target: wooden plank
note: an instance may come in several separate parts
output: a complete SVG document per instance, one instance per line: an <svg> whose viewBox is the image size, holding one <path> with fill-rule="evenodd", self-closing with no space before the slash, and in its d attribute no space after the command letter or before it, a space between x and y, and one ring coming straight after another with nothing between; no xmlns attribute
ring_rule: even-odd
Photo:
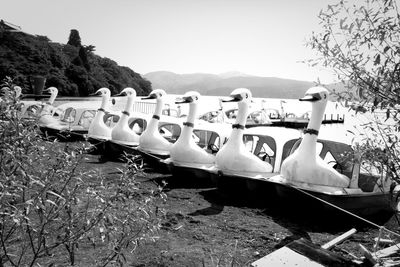
<svg viewBox="0 0 400 267"><path fill-rule="evenodd" d="M337 237L325 244L320 247L324 249L329 249L339 243L345 240L351 236L358 231L354 228L353 228L348 231Z"/></svg>
<svg viewBox="0 0 400 267"><path fill-rule="evenodd" d="M390 239L386 239L380 238L379 240L379 244L391 245L394 244L394 241ZM377 237L373 239L375 240L373 241L378 242L378 238Z"/></svg>
<svg viewBox="0 0 400 267"><path fill-rule="evenodd" d="M278 267L285 266L285 267L289 266L308 267L308 266L313 267L320 267L324 265L311 260L304 256L286 247L283 247L279 249L256 261L251 264L251 266L256 267L264 267L271 266Z"/></svg>
<svg viewBox="0 0 400 267"><path fill-rule="evenodd" d="M399 251L400 249L400 243L399 243L397 244L396 244L387 248L380 250L375 253L375 257L380 258L389 256Z"/></svg>
<svg viewBox="0 0 400 267"><path fill-rule="evenodd" d="M359 244L359 246L361 249L363 253L363 254L368 261L372 264L373 267L377 262L372 254L368 249L363 246L364 245Z"/></svg>
<svg viewBox="0 0 400 267"><path fill-rule="evenodd" d="M287 245L252 263L251 266L255 267L280 266L296 266L300 267L317 266L358 266L357 264L339 255L314 244L310 241L302 238L301 239L294 241Z"/></svg>

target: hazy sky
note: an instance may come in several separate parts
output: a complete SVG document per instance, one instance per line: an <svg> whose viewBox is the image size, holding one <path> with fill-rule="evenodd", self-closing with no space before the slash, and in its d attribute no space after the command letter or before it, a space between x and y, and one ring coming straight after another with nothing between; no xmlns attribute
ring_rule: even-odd
<svg viewBox="0 0 400 267"><path fill-rule="evenodd" d="M152 71L166 70L178 73L191 73L200 72L216 74L231 71L238 71L249 74L267 77L277 77L313 81L318 78L327 83L332 81L332 77L328 72L315 68L310 68L298 61L312 57L315 53L304 46L305 41L313 31L320 31L317 16L320 10L336 0L174 0L28 0L2 0L2 10L0 18L17 25L27 32L46 36L55 42L66 43L71 29L77 29L80 33L83 45L94 45L96 49L95 53L115 60L118 64L129 67L142 75Z"/></svg>

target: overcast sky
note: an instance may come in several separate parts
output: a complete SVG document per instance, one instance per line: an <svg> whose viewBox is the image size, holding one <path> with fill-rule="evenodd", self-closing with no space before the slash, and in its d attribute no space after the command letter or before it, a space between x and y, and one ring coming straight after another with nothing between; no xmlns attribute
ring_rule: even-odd
<svg viewBox="0 0 400 267"><path fill-rule="evenodd" d="M27 32L46 36L55 42L66 43L71 29L78 29L83 45L94 45L96 49L95 53L115 60L118 64L129 67L140 74L162 70L178 73L194 73L198 72L219 74L230 71L236 71L258 76L287 78L300 80L315 81L320 78L321 82L328 83L333 81L330 73L317 68L310 68L298 62L313 57L314 53L303 45L312 32L320 29L317 16L320 10L330 3L335 3L339 0L181 0L26 0L9 0L1 2L2 10L0 18L17 25Z"/></svg>

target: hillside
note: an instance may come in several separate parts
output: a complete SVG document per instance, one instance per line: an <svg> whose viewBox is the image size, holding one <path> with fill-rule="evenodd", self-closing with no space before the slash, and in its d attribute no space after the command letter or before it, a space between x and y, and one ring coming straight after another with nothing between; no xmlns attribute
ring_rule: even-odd
<svg viewBox="0 0 400 267"><path fill-rule="evenodd" d="M254 97L279 98L298 98L304 95L304 92L309 88L315 84L311 82L277 78L271 77L261 77L245 75L238 73L238 76L222 74L223 75L206 74L202 73L192 74L177 74L170 72L161 71L157 72L152 72L144 75L144 77L152 83L153 88L162 88L170 93L181 94L190 90L195 90L204 95L228 95L234 88L243 87L249 88L252 92Z"/></svg>
<svg viewBox="0 0 400 267"><path fill-rule="evenodd" d="M76 31L79 39L67 44L63 44L52 42L45 36L35 36L19 32L2 31L0 35L0 81L6 76L14 78L16 83L21 85L25 93L32 93L32 77L38 76L42 76L46 78L45 87L56 86L59 90L59 94L65 96L86 96L91 93L102 87L108 87L113 93L117 93L126 87L134 87L139 95L144 95L151 91L151 83L129 68L120 66L115 62L108 58L102 58L94 53L94 45L84 46L80 44L80 39L79 34L75 29L70 32ZM69 34L66 33L66 40Z"/></svg>

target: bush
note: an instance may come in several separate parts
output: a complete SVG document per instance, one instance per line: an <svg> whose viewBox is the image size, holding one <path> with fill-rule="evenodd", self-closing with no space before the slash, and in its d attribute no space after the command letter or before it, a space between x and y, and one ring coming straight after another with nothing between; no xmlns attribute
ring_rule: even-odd
<svg viewBox="0 0 400 267"><path fill-rule="evenodd" d="M313 65L317 65L329 68L334 72L339 80L343 82L347 90L337 92L338 100L352 103L352 108L357 111L369 111L369 122L358 127L356 136L360 141L360 152L370 165L376 168L378 173L385 174L400 184L400 147L399 143L400 133L400 57L398 52L400 48L400 15L397 1L385 0L365 0L352 2L344 1L339 1L335 4L328 5L325 9L321 10L318 17L320 21L321 30L312 34L311 39L306 43L309 47L318 52L319 57L308 61Z"/></svg>
<svg viewBox="0 0 400 267"><path fill-rule="evenodd" d="M86 147L83 143L73 144L46 141L39 133L36 120L23 121L19 113L20 103L15 94L13 81L8 77L0 87L3 91L0 101L0 259L0 265L21 266L40 264L53 265L67 260L71 266L75 264L76 256L90 251L101 256L93 263L84 262L84 265L97 263L104 266L110 263L122 264L126 253L134 250L141 240L153 237L159 226L160 210L157 205L158 201L163 201L165 197L161 190L147 192L141 189L135 177L142 171L135 158L131 158L114 179L85 168L82 164L84 160Z"/></svg>

